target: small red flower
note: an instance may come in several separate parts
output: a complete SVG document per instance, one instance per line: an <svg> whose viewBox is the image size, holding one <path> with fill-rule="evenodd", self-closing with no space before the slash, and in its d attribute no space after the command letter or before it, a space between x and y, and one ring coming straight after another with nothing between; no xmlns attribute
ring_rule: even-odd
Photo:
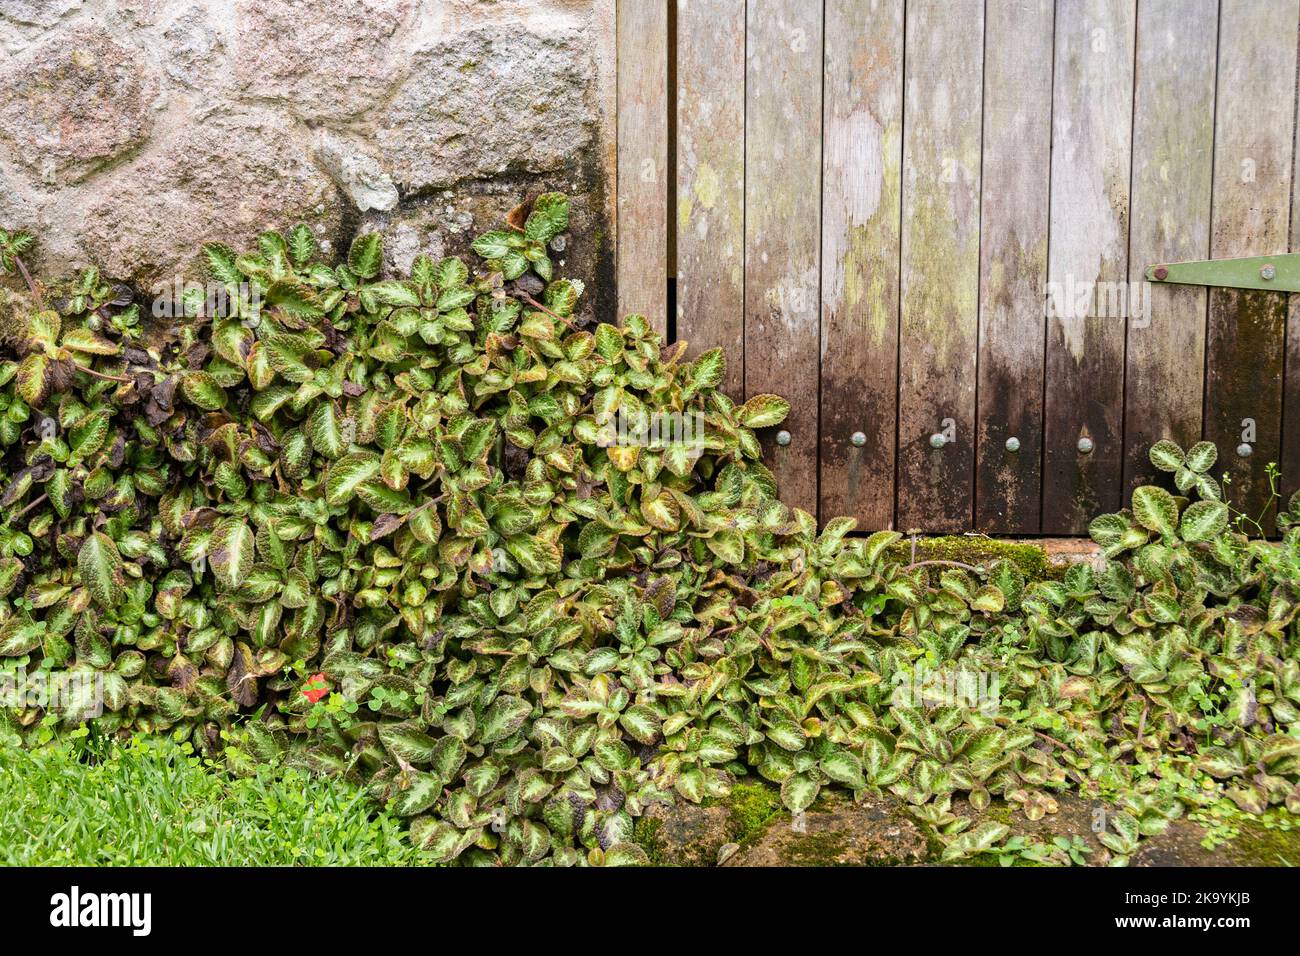
<svg viewBox="0 0 1300 956"><path fill-rule="evenodd" d="M310 677L302 692L310 703L315 704L329 693L329 686L323 673L317 673Z"/></svg>

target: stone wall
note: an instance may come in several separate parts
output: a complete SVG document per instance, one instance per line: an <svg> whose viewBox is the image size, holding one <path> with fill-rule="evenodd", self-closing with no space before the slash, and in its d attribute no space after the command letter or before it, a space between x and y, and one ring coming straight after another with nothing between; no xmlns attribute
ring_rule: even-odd
<svg viewBox="0 0 1300 956"><path fill-rule="evenodd" d="M556 188L575 196L573 235L562 271L588 282L588 306L603 317L613 307L611 209L614 114L614 0L0 0L0 227L31 229L42 243L36 266L57 273L94 262L109 275L143 286L200 274L198 244L213 237L244 244L262 230L307 221L334 250L344 249L358 231L382 229L389 263L404 268L417 253L460 253L475 233L493 227L527 193Z"/></svg>

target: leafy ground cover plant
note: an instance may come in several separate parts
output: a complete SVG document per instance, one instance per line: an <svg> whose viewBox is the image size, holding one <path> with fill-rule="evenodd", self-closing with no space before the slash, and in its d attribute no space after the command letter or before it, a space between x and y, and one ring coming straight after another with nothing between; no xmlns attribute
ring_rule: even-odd
<svg viewBox="0 0 1300 956"><path fill-rule="evenodd" d="M851 519L817 522L780 501L755 432L782 422L789 404L769 394L739 404L718 390L726 360L718 349L687 361L682 344L666 348L640 315L590 328L577 318L582 283L557 277L547 249L568 227L568 201L546 193L473 243L480 261L417 259L408 276L383 276L380 237L359 236L341 265L321 261L310 229L266 233L244 254L215 243L205 249L223 304L192 300L182 321L149 330L134 295L92 272L46 289L28 280L21 258L31 239L0 238L0 248L24 278L0 303L0 329L10 355L0 366L0 595L0 659L12 685L45 694L7 712L7 735L22 743L85 720L100 697L99 734L168 733L244 776L274 757L355 783L409 824L410 840L437 862L611 865L646 861L631 833L650 802L720 798L748 774L777 783L789 812L807 810L824 787L891 791L948 841L951 860L991 851L1007 834L951 812L957 794L981 809L997 796L1034 818L1056 810L1052 793L1072 788L1118 801L1102 840L1120 863L1172 817L1226 796L1251 813L1277 805L1300 811L1300 674L1296 622L1300 593L1300 502L1291 499L1279 548L1233 529L1208 447L1155 446L1151 460L1173 474L1174 489L1139 488L1130 509L1092 523L1105 560L1072 567L1061 581L1030 581L1007 559L972 567L900 557L895 531L854 538ZM703 423L689 439L662 421Z"/></svg>

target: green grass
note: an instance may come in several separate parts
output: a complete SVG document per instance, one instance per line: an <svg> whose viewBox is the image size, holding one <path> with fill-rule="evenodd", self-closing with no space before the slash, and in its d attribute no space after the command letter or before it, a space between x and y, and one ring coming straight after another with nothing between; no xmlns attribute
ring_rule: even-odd
<svg viewBox="0 0 1300 956"><path fill-rule="evenodd" d="M314 777L295 769L260 768L255 775L238 779L206 764L171 741L138 739L111 747L104 759L92 760L81 747L64 741L33 751L0 747L0 865L207 865L214 866L341 865L419 865L425 858L407 842L397 818L375 811L361 790L343 781Z"/></svg>

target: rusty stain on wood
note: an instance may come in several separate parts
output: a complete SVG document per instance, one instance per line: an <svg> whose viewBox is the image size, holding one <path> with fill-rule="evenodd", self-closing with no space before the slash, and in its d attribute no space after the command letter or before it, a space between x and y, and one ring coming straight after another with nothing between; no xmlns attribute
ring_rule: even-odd
<svg viewBox="0 0 1300 956"><path fill-rule="evenodd" d="M667 98L668 34L668 0L620 0L617 4L618 62L618 98L617 270L619 319L630 313L643 313L658 332L667 334L668 152Z"/></svg>
<svg viewBox="0 0 1300 956"><path fill-rule="evenodd" d="M1121 506L1124 349L1123 305L1118 306L1117 293L1127 279L1127 246L1134 68L1135 5L1127 0L1081 0L1058 5L1056 23L1047 338L1042 532L1073 535L1085 531L1092 516ZM1082 438L1092 442L1089 454L1078 450Z"/></svg>
<svg viewBox="0 0 1300 956"><path fill-rule="evenodd" d="M1053 7L1051 0L989 0L986 11L983 167L981 207L981 278L975 526L980 530L995 533L1032 533L1038 531L1040 516L1043 358L1043 294L1047 268L1049 164L1051 138ZM1007 440L1017 440L1018 450L1007 450Z"/></svg>
<svg viewBox="0 0 1300 956"><path fill-rule="evenodd" d="M823 35L821 6L801 0L768 0L748 4L748 34L745 151L746 213L745 236L745 394L782 393L791 401L791 412L783 427L793 438L787 446L777 446L772 428L763 436L764 452L788 503L816 514L818 451L818 379L820 242L820 156Z"/></svg>
<svg viewBox="0 0 1300 956"><path fill-rule="evenodd" d="M1139 7L1137 30L1137 85L1135 89L1129 270L1130 285L1125 400L1124 500L1140 485L1169 480L1150 464L1149 447L1166 438L1186 449L1201 438L1207 290L1193 287L1145 284L1144 269L1153 263L1202 259L1209 256L1218 12L1218 0L1150 0Z"/></svg>
<svg viewBox="0 0 1300 956"><path fill-rule="evenodd" d="M1221 6L1211 254L1215 258L1273 253L1287 248L1293 152L1294 94L1296 74L1296 25L1300 15L1298 0L1224 0ZM1283 364L1286 344L1287 298L1281 294L1210 289L1206 372L1205 437L1219 445L1220 461L1215 473L1227 472L1231 482L1226 494L1235 507L1259 518L1267 502L1266 464L1280 461ZM1244 459L1234 451L1253 430L1255 453ZM1272 509L1261 523L1273 531Z"/></svg>
<svg viewBox="0 0 1300 956"><path fill-rule="evenodd" d="M902 141L903 0L827 0L826 15L822 217L821 446L820 508L823 519L841 514L856 517L864 530L893 527L897 400L896 385ZM852 436L861 431L865 444L854 446Z"/></svg>
<svg viewBox="0 0 1300 956"><path fill-rule="evenodd" d="M676 0L677 4L677 338L689 342L689 358L717 345L724 349L728 365L722 388L732 397L743 398L744 324L744 236L745 0Z"/></svg>
<svg viewBox="0 0 1300 956"><path fill-rule="evenodd" d="M900 336L897 526L936 531L968 529L973 519L976 359L978 328L981 101L983 7L980 0L915 0L907 4L905 83L907 109L904 127L902 262ZM951 440L943 448L933 448L929 437L944 430L947 421Z"/></svg>

